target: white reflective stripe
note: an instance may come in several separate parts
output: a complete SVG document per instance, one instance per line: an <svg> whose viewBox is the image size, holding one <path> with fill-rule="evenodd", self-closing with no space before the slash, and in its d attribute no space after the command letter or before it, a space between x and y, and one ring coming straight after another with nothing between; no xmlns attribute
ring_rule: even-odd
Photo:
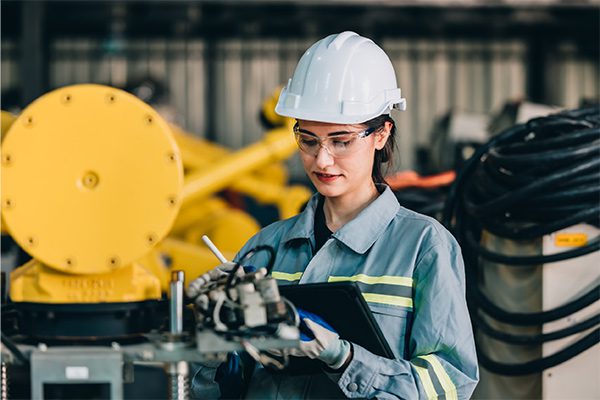
<svg viewBox="0 0 600 400"><path fill-rule="evenodd" d="M428 370L425 368L420 367L413 364L413 366L417 372L420 378L422 384L424 388L428 399L436 399L437 395L430 376Z"/></svg>
<svg viewBox="0 0 600 400"><path fill-rule="evenodd" d="M299 280L302 276L303 272L289 273L281 272L277 271L273 271L271 274L272 277L278 280L293 281Z"/></svg>
<svg viewBox="0 0 600 400"><path fill-rule="evenodd" d="M411 308L413 307L413 303L412 299L400 296L387 295L372 293L361 293L367 302L385 304Z"/></svg>
<svg viewBox="0 0 600 400"><path fill-rule="evenodd" d="M435 373L445 392L446 398L449 400L457 400L457 395L456 388L449 376L435 355L430 354L428 355L420 356L418 357L428 361L432 366Z"/></svg>
<svg viewBox="0 0 600 400"><path fill-rule="evenodd" d="M412 287L413 282L412 278L396 276L370 276L363 274L358 274L353 276L330 276L328 279L329 282L350 281L354 281L361 282L367 284L385 284Z"/></svg>

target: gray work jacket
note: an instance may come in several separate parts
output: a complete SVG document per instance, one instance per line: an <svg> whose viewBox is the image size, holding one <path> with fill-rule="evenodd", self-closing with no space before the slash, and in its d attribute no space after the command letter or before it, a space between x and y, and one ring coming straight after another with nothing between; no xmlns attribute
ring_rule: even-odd
<svg viewBox="0 0 600 400"><path fill-rule="evenodd" d="M257 245L265 244L274 247L276 254L272 275L281 284L295 284L338 281L356 281L397 358L391 360L374 354L353 343L353 360L342 373L334 374L324 372L311 375L274 374L258 365L252 376L247 397L260 399L343 398L420 399L442 397L449 399L469 399L478 381L478 367L471 325L465 299L464 266L459 246L449 232L435 220L401 207L389 187L382 187L381 195L338 231L314 254L314 217L319 194L312 197L304 211L295 217L274 223L260 231L238 252L238 257ZM259 252L249 263L258 267L267 265L267 253ZM201 391L202 382L193 382L193 391L199 395L209 395L209 391ZM196 376L211 377L209 370L201 370Z"/></svg>

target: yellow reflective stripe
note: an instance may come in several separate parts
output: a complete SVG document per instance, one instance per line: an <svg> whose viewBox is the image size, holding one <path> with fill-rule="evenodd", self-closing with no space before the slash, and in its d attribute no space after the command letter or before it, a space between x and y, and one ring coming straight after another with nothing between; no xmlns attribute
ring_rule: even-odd
<svg viewBox="0 0 600 400"><path fill-rule="evenodd" d="M371 293L361 293L367 302L385 304L406 307L411 308L413 307L413 303L412 299L404 297L398 296L387 295Z"/></svg>
<svg viewBox="0 0 600 400"><path fill-rule="evenodd" d="M302 272L290 273L281 272L277 271L273 271L271 274L272 277L279 280L291 281L295 281L300 279L301 278L303 274Z"/></svg>
<svg viewBox="0 0 600 400"><path fill-rule="evenodd" d="M419 358L425 359L431 364L436 375L439 381L444 389L447 400L457 400L457 395L456 388L449 376L437 358L433 355L429 354L424 356L419 356Z"/></svg>
<svg viewBox="0 0 600 400"><path fill-rule="evenodd" d="M359 274L352 276L330 276L328 279L329 282L350 281L356 281L361 282L367 284L386 284L403 286L412 287L413 282L413 278L394 276L370 276L363 274Z"/></svg>
<svg viewBox="0 0 600 400"><path fill-rule="evenodd" d="M413 366L416 370L420 378L426 393L428 399L436 399L437 395L432 381L430 376L428 370L425 368L420 367L413 364Z"/></svg>

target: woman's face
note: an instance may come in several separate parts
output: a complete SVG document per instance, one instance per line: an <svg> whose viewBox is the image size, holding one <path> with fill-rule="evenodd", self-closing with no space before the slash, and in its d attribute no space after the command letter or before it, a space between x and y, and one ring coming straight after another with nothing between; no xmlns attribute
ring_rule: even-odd
<svg viewBox="0 0 600 400"><path fill-rule="evenodd" d="M334 156L335 150L331 151L333 146L343 146L343 143L337 143L333 140L327 141L325 146L313 145L314 151L308 152L300 150L300 154L305 171L318 191L326 197L337 197L367 189L373 184L372 177L372 172L375 150L380 150L385 146L391 127L391 123L387 122L382 128L363 138L354 136L355 142L352 146L352 153L341 156ZM309 132L317 136L321 140L335 137L338 132L361 132L365 130L365 126L360 124L350 125L345 125L302 120L298 120L298 126L302 132Z"/></svg>

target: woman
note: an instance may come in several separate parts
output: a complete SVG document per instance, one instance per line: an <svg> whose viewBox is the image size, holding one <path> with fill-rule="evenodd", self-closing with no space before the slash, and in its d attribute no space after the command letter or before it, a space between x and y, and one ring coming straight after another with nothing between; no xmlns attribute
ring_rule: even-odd
<svg viewBox="0 0 600 400"><path fill-rule="evenodd" d="M394 145L395 125L389 114L392 108L406 108L390 60L375 43L352 32L344 32L321 39L308 49L299 62L293 77L281 93L275 112L297 120L294 131L305 170L318 192L299 216L269 225L252 238L238 254L262 244L273 246L277 253L272 274L282 285L347 280L357 282L396 357L392 360L378 356L316 324L308 323L316 338L310 346L305 343L294 354L323 360L323 372L307 375L275 374L259 365L253 372L246 398L399 398L408 399L444 397L468 399L479 381L475 349L464 293L465 289L463 263L459 246L451 235L434 220L401 207L382 177L382 164L390 159ZM203 378L212 378L209 368L197 372L193 386L199 389ZM252 265L266 265L267 260L258 252Z"/></svg>

